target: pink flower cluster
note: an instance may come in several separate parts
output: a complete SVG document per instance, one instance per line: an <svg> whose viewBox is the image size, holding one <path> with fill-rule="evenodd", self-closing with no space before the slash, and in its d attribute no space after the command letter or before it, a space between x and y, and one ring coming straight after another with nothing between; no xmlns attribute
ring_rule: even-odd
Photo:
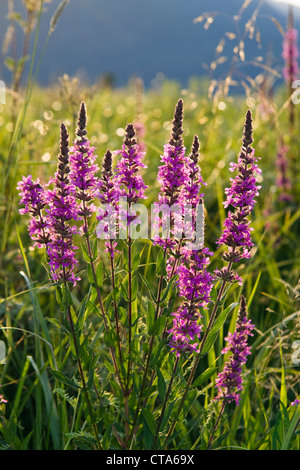
<svg viewBox="0 0 300 470"><path fill-rule="evenodd" d="M298 78L299 67L298 66L298 60L299 54L297 42L298 35L298 31L294 28L288 28L284 36L282 56L285 62L283 70L283 75L286 82L290 86L292 82Z"/></svg>
<svg viewBox="0 0 300 470"><path fill-rule="evenodd" d="M241 295L241 299L239 312L234 333L229 333L226 338L227 346L222 350L222 354L231 353L231 355L225 365L223 371L219 373L216 382L218 393L215 400L224 400L228 403L235 401L236 405L239 405L240 393L243 389L242 380L242 367L246 362L251 349L248 345L248 337L253 335L252 332L254 326L247 317L246 304L245 298Z"/></svg>

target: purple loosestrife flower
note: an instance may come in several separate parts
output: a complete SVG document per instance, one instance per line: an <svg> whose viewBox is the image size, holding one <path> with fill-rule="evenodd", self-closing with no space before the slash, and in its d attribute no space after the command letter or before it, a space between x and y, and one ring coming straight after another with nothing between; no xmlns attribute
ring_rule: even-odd
<svg viewBox="0 0 300 470"><path fill-rule="evenodd" d="M188 167L188 179L184 181L182 190L179 197L183 204L190 204L196 206L204 194L200 193L200 189L201 185L205 185L208 183L204 183L201 173L201 170L198 164L200 143L198 136L194 136L194 138L191 153L187 161Z"/></svg>
<svg viewBox="0 0 300 470"><path fill-rule="evenodd" d="M118 243L114 241L117 235L117 220L119 212L119 208L118 204L119 198L119 192L118 185L115 184L114 175L112 168L112 153L107 149L104 159L102 173L98 183L98 188L96 195L104 206L104 208L99 208L97 214L98 225L96 231L99 238L103 237L109 240L104 243L106 247L105 251L110 253L112 259L118 251L116 248Z"/></svg>
<svg viewBox="0 0 300 470"><path fill-rule="evenodd" d="M295 406L300 405L300 399L295 399L291 404L291 406Z"/></svg>
<svg viewBox="0 0 300 470"><path fill-rule="evenodd" d="M282 56L285 62L283 70L283 75L286 82L290 87L293 81L297 79L299 70L298 65L298 61L299 53L297 43L298 32L291 24L285 33L283 43L283 47Z"/></svg>
<svg viewBox="0 0 300 470"><path fill-rule="evenodd" d="M146 132L146 128L144 122L143 122L139 120L137 121L135 121L134 124L133 124L136 131L137 138L139 142L139 148L141 152L145 153L147 148L143 140L145 138Z"/></svg>
<svg viewBox="0 0 300 470"><path fill-rule="evenodd" d="M291 187L292 187L290 179L288 177L288 164L287 153L289 149L287 146L281 145L277 154L276 165L277 171L276 186L279 192L279 196L278 197L279 201L286 202L290 202L294 199L290 193Z"/></svg>
<svg viewBox="0 0 300 470"><path fill-rule="evenodd" d="M203 207L203 203L202 198L204 194L200 192L202 185L207 185L203 181L200 168L198 163L200 143L198 137L194 136L192 148L190 156L186 159L187 173L188 177L183 184L178 195L178 203L184 212L184 216L182 222L182 232L184 232L185 241L183 238L177 247L177 252L176 256L180 257L180 252L185 243L188 239L194 242L197 235L196 231L202 228L196 225L199 223L198 211L199 207ZM174 258L172 253L168 253L166 266L169 277L173 275L178 262L174 262ZM194 244L193 249L198 249L203 247L201 246L196 248ZM176 221L178 222L179 218L177 217ZM202 222L204 223L204 218Z"/></svg>
<svg viewBox="0 0 300 470"><path fill-rule="evenodd" d="M46 192L46 200L48 204L48 208L46 209L51 226L51 240L47 245L47 250L52 277L56 281L71 281L74 286L79 278L75 276L74 271L75 265L78 263L75 257L76 250L78 249L73 243L73 236L77 231L77 227L69 225L72 220L79 220L79 208L76 203L75 194L75 187L70 184L68 175L70 171L69 164L69 159L68 134L65 125L61 123L61 135L60 154L58 157L58 165L55 177L50 180L49 184L54 183L54 189Z"/></svg>
<svg viewBox="0 0 300 470"><path fill-rule="evenodd" d="M136 223L138 219L136 215L131 213L130 207L140 199L146 199L145 192L147 187L142 176L139 172L141 168L146 168L146 165L143 163L144 153L140 151L139 147L136 140L136 132L134 126L131 124L127 124L125 131L125 135L122 147L117 153L121 155L121 159L117 163L115 170L116 175L115 182L119 197L126 198L129 210L127 214L127 225L129 228L131 223Z"/></svg>
<svg viewBox="0 0 300 470"><path fill-rule="evenodd" d="M164 237L160 237L158 233L154 237L154 243L159 245L166 249L175 247L177 243L174 238L175 232L174 223L176 220L176 226L180 231L181 225L182 213L182 209L180 197L180 192L184 184L189 178L188 158L185 155L185 149L182 138L183 130L183 101L180 99L177 103L175 110L173 122L172 133L169 143L164 146L164 153L161 157L162 164L159 168L158 173L158 180L161 186L158 198L159 203L155 203L154 213L156 216L154 223L155 230L158 232L164 221L158 220L158 215L162 207L166 207L171 209L173 205L178 205L179 211L171 214L171 226L164 235Z"/></svg>
<svg viewBox="0 0 300 470"><path fill-rule="evenodd" d="M200 308L206 308L210 301L210 294L213 283L213 277L207 270L212 253L205 247L201 247L196 249L192 249L185 243L181 243L178 248L179 252L177 263L173 261L173 267L170 256L167 261L167 269L169 276L176 272L178 279L177 283L179 292L179 296L182 300L182 304L173 315L173 327L168 331L171 335L171 339L169 344L171 348L171 352L176 352L177 358L184 352L199 352L198 348L202 325L198 323L202 317L200 313ZM200 191L203 181L198 163L199 153L199 140L196 135L193 142L192 151L188 163L188 178L184 183L178 198L181 205L185 207L189 205L192 212L191 216L192 234L196 228L198 207L203 204L202 198L203 194ZM204 214L202 224L204 230Z"/></svg>
<svg viewBox="0 0 300 470"><path fill-rule="evenodd" d="M231 353L231 355L225 365L223 371L219 373L216 382L218 393L215 400L220 401L224 401L228 403L235 401L237 406L239 403L240 393L243 389L242 380L242 367L246 362L251 349L248 345L248 337L253 336L252 331L254 327L251 321L247 319L246 301L243 295L241 299L238 317L236 324L236 328L233 334L229 333L226 338L227 346L222 350L222 354Z"/></svg>
<svg viewBox="0 0 300 470"><path fill-rule="evenodd" d="M20 204L24 204L25 207L19 210L20 214L30 213L31 217L29 224L29 233L31 238L38 247L41 247L49 242L50 238L47 216L43 215L42 212L46 204L45 197L45 190L41 185L39 179L33 182L31 174L27 177L23 176L22 181L19 182L17 186L20 196Z"/></svg>
<svg viewBox="0 0 300 470"><path fill-rule="evenodd" d="M230 263L228 267L215 271L215 275L220 278L229 282L241 281L236 272L231 272L229 268L233 263L245 258L249 258L251 254L250 250L253 245L251 238L251 233L250 222L248 218L254 208L255 198L259 193L260 186L257 185L257 179L256 175L262 173L256 163L258 159L254 155L254 151L251 146L253 141L252 136L252 118L250 110L247 111L244 129L243 146L238 159L238 163L231 163L230 171L237 171L237 176L231 179L231 187L225 190L227 197L224 204L225 208L232 206L233 210L229 210L224 225L223 233L217 243L219 245L225 244L229 250L223 256L224 260Z"/></svg>
<svg viewBox="0 0 300 470"><path fill-rule="evenodd" d="M189 238L188 236L195 233L195 231L200 228L197 226L198 207L203 207L203 203L202 199L205 194L201 192L201 186L205 186L208 184L203 181L201 170L198 164L200 143L197 135L194 138L192 148L190 156L186 160L188 171L188 177L184 183L179 196L179 201L186 214L184 215L188 215L188 220L185 220L184 230L188 232L185 236Z"/></svg>
<svg viewBox="0 0 300 470"><path fill-rule="evenodd" d="M173 327L168 331L171 335L171 339L169 344L171 348L171 352L175 352L178 358L183 352L199 352L198 347L200 335L202 328L198 321L202 318L199 308L206 308L211 300L210 295L213 283L213 278L207 269L212 254L206 246L199 249L189 249L187 245L180 248L180 254L179 263L176 268L176 273L178 277L177 283L180 297L182 301L181 305L173 315ZM202 199L199 199L198 204L203 204ZM200 187L200 178L197 186Z"/></svg>
<svg viewBox="0 0 300 470"><path fill-rule="evenodd" d="M206 308L210 300L210 294L213 283L213 279L211 275L207 270L212 253L206 247L199 250L189 250L183 247L181 255L180 264L177 269L179 294L182 300L182 304L173 315L173 327L167 332L172 335L169 344L172 353L176 351L177 358L184 352L199 352L198 347L200 335L203 326L198 323L202 317L199 311L200 308Z"/></svg>
<svg viewBox="0 0 300 470"><path fill-rule="evenodd" d="M90 202L94 199L97 182L96 173L100 170L95 161L97 157L94 154L94 149L87 138L87 129L86 131L87 117L85 102L82 102L79 110L75 144L70 149L70 156L69 163L70 171L69 176L70 182L76 189L76 196L81 202L81 208L78 214L84 217L84 222L83 231L86 232L88 230L86 218L96 211L96 207Z"/></svg>

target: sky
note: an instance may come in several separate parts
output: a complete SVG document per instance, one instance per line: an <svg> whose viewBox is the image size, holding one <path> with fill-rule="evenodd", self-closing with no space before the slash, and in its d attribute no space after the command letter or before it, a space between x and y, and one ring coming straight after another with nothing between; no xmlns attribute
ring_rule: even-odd
<svg viewBox="0 0 300 470"><path fill-rule="evenodd" d="M71 77L78 76L90 83L94 83L105 75L113 78L116 86L125 85L132 76L140 76L147 87L156 81L157 74L163 74L171 80L177 80L185 86L189 83L190 78L206 75L224 79L230 67L233 49L238 40L227 39L222 54L226 61L220 63L216 69L210 69L210 64L215 60L216 50L221 38L235 26L232 19L245 0L132 0L70 0L50 38L38 75L39 82L45 85L57 83L59 77L66 73ZM256 63L254 71L250 62L257 57L261 59L267 56L273 68L280 69L282 65L281 51L282 39L276 20L284 29L287 21L288 0L265 0L257 19L261 48L255 39L245 41L246 61L240 64L236 72L240 77L260 72ZM42 18L36 58L40 56L49 27L50 19L61 0L53 0ZM7 28L7 20L4 7L8 0L0 0L0 78L9 84L11 76L1 57L1 39ZM208 29L203 23L193 22L201 14L211 11L221 12L216 16L212 25ZM252 0L248 8L240 18L239 27L242 31L255 8L260 4L260 0ZM294 8L295 26L300 30L300 0L289 0L299 6ZM15 5L22 4L23 0L15 0ZM21 38L18 44L22 46ZM20 27L16 30L21 33Z"/></svg>
<svg viewBox="0 0 300 470"><path fill-rule="evenodd" d="M271 3L286 4L287 4L295 6L300 8L300 0L268 0L270 4Z"/></svg>

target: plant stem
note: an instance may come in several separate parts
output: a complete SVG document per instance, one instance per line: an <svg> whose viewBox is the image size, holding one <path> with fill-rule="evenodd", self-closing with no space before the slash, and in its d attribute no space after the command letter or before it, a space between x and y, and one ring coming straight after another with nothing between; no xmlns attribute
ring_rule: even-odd
<svg viewBox="0 0 300 470"><path fill-rule="evenodd" d="M84 231L86 239L88 254L90 259L90 263L92 271L92 275L94 280L97 296L98 302L99 303L102 316L104 324L106 334L108 334L108 326L106 318L100 290L98 285L96 272L93 260L93 255L91 247L90 238L88 233L88 229L87 216L84 216ZM125 393L122 381L120 375L115 355L114 348L111 346L109 347L113 363L123 394ZM83 207L85 210L85 201L83 201Z"/></svg>
<svg viewBox="0 0 300 470"><path fill-rule="evenodd" d="M127 374L127 378L125 390L125 419L126 417L125 426L125 443L127 443L129 438L130 429L129 428L129 407L130 389L129 385L131 372L131 352L132 330L132 241L130 235L128 237L128 353Z"/></svg>
<svg viewBox="0 0 300 470"><path fill-rule="evenodd" d="M131 368L131 351L132 329L132 241L130 235L128 238L128 363L127 386L127 391L129 388L129 384Z"/></svg>
<svg viewBox="0 0 300 470"><path fill-rule="evenodd" d="M122 361L121 339L120 336L119 323L118 310L116 301L115 299L113 303L114 307L114 312L116 328L118 345L119 356L121 363ZM111 247L110 257L111 269L112 284L113 292L115 289L115 274L114 259L112 255L112 241L110 241Z"/></svg>
<svg viewBox="0 0 300 470"><path fill-rule="evenodd" d="M222 406L220 411L216 422L212 432L210 436L210 438L207 446L207 450L209 450L211 446L212 441L214 437L215 432L218 427L219 423L224 411L226 404L225 400L224 402L223 400Z"/></svg>
<svg viewBox="0 0 300 470"><path fill-rule="evenodd" d="M131 448L133 441L135 435L137 431L137 427L136 425L140 409L143 399L143 395L146 383L146 380L150 362L152 350L154 342L154 335L152 334L149 341L149 349L147 357L146 364L144 371L141 388L139 397L134 417L133 422L132 430L127 443L130 443L130 448ZM159 309L162 290L163 278L162 274L159 279L157 298L156 304L157 304L154 321L156 321L159 313ZM166 255L166 250L164 250L164 259Z"/></svg>
<svg viewBox="0 0 300 470"><path fill-rule="evenodd" d="M201 342L199 350L199 353L194 362L194 364L189 376L186 387L179 406L178 411L178 417L182 409L184 402L192 384L195 374L201 358L201 354L203 350L207 337L211 328L213 324L220 301L224 292L227 281L223 280L222 284L217 297L208 325ZM176 419L174 419L171 425L163 446L164 448L167 442L174 430L176 423ZM228 272L231 269L232 263L230 262L228 266Z"/></svg>
<svg viewBox="0 0 300 470"><path fill-rule="evenodd" d="M85 379L81 361L79 355L79 350L73 321L70 308L68 305L67 312L67 318L69 322L71 330L71 334L73 339L77 362L79 373L81 378L82 386L84 392L89 413L93 429L95 436L97 449L101 451L101 444L99 438L97 427L93 419L93 413L91 404ZM66 281L65 283L65 289L66 287Z"/></svg>
<svg viewBox="0 0 300 470"><path fill-rule="evenodd" d="M173 371L169 384L164 400L162 410L159 419L155 434L153 443L152 448L152 450L154 450L156 446L156 444L161 426L164 415L169 397L171 392L171 390L176 373L179 361L179 357L176 357L175 363L174 364Z"/></svg>

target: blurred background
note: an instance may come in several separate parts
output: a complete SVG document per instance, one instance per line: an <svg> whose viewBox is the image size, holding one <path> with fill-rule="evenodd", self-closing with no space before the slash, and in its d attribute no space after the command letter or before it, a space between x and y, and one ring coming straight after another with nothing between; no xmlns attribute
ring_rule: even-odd
<svg viewBox="0 0 300 470"><path fill-rule="evenodd" d="M218 79L225 77L232 65L232 59L242 40L243 55L235 66L234 78L240 79L249 75L254 78L263 63L279 71L283 63L281 55L282 31L286 27L288 6L286 2L253 0L229 0L126 0L70 0L67 5L48 44L45 56L38 75L38 81L44 85L54 84L62 74L76 75L89 84L104 78L116 86L124 86L132 76L140 76L143 80L146 87L151 86L164 77L178 81L185 87L192 76L212 75ZM10 82L10 73L5 64L5 58L8 54L13 57L21 55L24 45L22 39L22 22L26 21L25 1L20 0L0 0L0 24L2 51L0 74L3 81ZM44 1L44 11L41 21L37 54L41 52L46 37L48 33L50 20L61 2L60 0ZM294 13L296 27L300 23L300 9L296 7ZM32 35L28 52L33 48L34 39ZM27 0L27 3L40 4L34 0ZM16 36L13 40L13 29ZM300 3L295 0L291 4ZM280 82L280 76L275 76Z"/></svg>

